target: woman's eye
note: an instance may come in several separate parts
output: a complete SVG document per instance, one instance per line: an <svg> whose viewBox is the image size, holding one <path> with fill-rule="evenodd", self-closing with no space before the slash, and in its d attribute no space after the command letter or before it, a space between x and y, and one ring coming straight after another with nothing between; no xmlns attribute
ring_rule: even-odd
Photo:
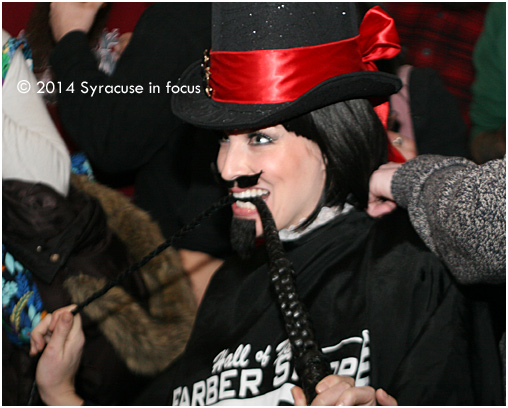
<svg viewBox="0 0 508 408"><path fill-rule="evenodd" d="M256 133L257 134L252 134L250 138L250 144L257 145L261 145L271 143L273 142L273 139L269 136L264 134Z"/></svg>
<svg viewBox="0 0 508 408"><path fill-rule="evenodd" d="M218 140L219 144L221 144L228 143L229 141L229 136L225 135L221 137Z"/></svg>

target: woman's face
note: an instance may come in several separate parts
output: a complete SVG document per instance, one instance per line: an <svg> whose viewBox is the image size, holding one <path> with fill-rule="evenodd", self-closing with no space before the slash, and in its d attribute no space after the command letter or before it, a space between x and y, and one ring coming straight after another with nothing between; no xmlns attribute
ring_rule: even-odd
<svg viewBox="0 0 508 408"><path fill-rule="evenodd" d="M233 181L241 176L249 176L262 172L257 184L248 188L240 188L236 185L229 190L235 195L250 194L262 195L274 218L278 230L299 224L301 220L309 216L317 206L325 185L326 169L320 149L316 143L306 138L287 131L281 124L248 133L233 133L226 136L222 139L217 161L219 171L224 180ZM262 235L262 225L257 210L254 205L248 202L236 201L232 207L234 217L246 219L252 219L256 221L256 236Z"/></svg>

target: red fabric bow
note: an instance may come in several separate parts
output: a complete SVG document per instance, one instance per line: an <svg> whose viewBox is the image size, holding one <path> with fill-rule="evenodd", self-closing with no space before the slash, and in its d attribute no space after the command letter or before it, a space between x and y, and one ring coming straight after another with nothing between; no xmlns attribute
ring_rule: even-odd
<svg viewBox="0 0 508 408"><path fill-rule="evenodd" d="M382 59L390 59L396 56L400 51L400 40L393 19L382 10L379 6L375 6L366 13L359 29L359 47L362 52L362 62L367 65L369 70L378 71L374 61Z"/></svg>
<svg viewBox="0 0 508 408"><path fill-rule="evenodd" d="M367 12L361 25L358 36L335 42L312 46L287 49L240 51L210 51L210 75L209 84L212 89L212 99L220 102L244 104L265 104L289 102L297 99L305 93L326 80L337 76L358 71L377 70L372 61L394 57L400 50L397 33L392 18L377 6Z"/></svg>

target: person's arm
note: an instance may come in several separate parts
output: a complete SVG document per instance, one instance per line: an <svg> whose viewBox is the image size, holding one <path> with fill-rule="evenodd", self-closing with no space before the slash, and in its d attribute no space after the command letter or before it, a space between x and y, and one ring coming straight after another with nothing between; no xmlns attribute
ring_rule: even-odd
<svg viewBox="0 0 508 408"><path fill-rule="evenodd" d="M506 199L505 183L506 179L506 159L492 161L480 166L463 158L422 155L402 165L395 171L391 185L391 192L395 201L399 206L407 208L413 226L425 243L450 269L460 283L500 283L505 281L506 211L505 207Z"/></svg>
<svg viewBox="0 0 508 408"><path fill-rule="evenodd" d="M85 339L81 326L81 319L79 315L74 316L69 312L77 306L71 305L47 315L34 329L31 334L30 347L30 355L34 356L42 352L36 371L36 381L41 398L48 405L83 405L84 400L75 393L74 380L80 361Z"/></svg>
<svg viewBox="0 0 508 408"><path fill-rule="evenodd" d="M72 31L80 31L87 33L93 25L97 11L105 4L101 2L81 2L77 3L73 2L56 2L50 4L50 16L51 28L55 41L59 41L68 33Z"/></svg>
<svg viewBox="0 0 508 408"><path fill-rule="evenodd" d="M205 18L199 9L203 5L154 4L144 12L134 30L130 42L120 58L113 74L109 77L99 71L84 32L79 30L68 31L56 45L50 59L56 78L62 85L62 92L58 95L59 109L62 122L68 133L98 168L107 172L118 172L136 169L150 160L154 153L168 141L173 129L182 124L172 113L170 103L172 93L166 87L169 80L173 86L188 64L200 58L210 31L203 22ZM107 88L109 86L122 85L131 87L127 94ZM66 91L70 85L74 85L74 92ZM159 92L153 91L155 85L160 86ZM187 14L181 9L190 9ZM139 86L138 91L130 92ZM96 88L102 84L103 89Z"/></svg>

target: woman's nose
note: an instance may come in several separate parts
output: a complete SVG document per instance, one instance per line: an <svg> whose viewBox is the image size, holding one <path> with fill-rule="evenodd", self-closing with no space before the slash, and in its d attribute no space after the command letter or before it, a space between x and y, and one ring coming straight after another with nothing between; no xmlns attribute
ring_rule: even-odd
<svg viewBox="0 0 508 408"><path fill-rule="evenodd" d="M249 156L244 150L242 146L236 143L231 142L224 145L220 148L217 160L217 166L222 178L227 181L231 181L241 176L249 175L254 173L250 167Z"/></svg>

